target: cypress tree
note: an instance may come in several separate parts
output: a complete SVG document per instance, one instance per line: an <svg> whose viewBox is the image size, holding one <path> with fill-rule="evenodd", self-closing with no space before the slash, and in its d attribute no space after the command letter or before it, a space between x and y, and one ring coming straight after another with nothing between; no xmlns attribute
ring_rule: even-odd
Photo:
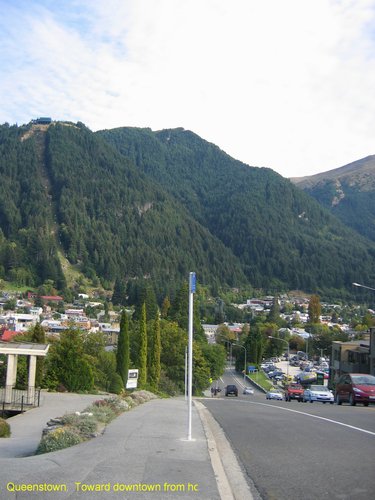
<svg viewBox="0 0 375 500"><path fill-rule="evenodd" d="M40 387L42 383L43 379L44 371L44 364L45 360L44 357L39 356L37 357L36 366L35 387ZM46 340L45 337L45 332L43 328L39 322L37 322L33 329L31 340L36 343L40 344L44 344Z"/></svg>
<svg viewBox="0 0 375 500"><path fill-rule="evenodd" d="M116 358L116 371L120 376L123 382L124 387L126 388L127 381L128 377L129 363L130 356L129 327L128 317L126 311L123 309L120 322L120 330L118 340Z"/></svg>
<svg viewBox="0 0 375 500"><path fill-rule="evenodd" d="M147 334L146 305L147 304L143 303L141 311L140 326L140 339L139 362L139 384L140 388L146 387L147 377L147 355L148 351L147 344Z"/></svg>
<svg viewBox="0 0 375 500"><path fill-rule="evenodd" d="M159 385L161 369L161 364L160 360L161 354L161 344L160 327L160 323L159 312L157 311L155 318L152 335L150 359L149 378L150 384L152 388L157 389Z"/></svg>
<svg viewBox="0 0 375 500"><path fill-rule="evenodd" d="M320 299L318 295L312 295L309 302L308 311L309 319L309 323L313 324L320 323L320 319L321 309Z"/></svg>

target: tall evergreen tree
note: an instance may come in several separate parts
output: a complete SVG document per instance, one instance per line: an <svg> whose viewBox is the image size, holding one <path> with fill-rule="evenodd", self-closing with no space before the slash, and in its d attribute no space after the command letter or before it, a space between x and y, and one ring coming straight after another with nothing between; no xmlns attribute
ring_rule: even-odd
<svg viewBox="0 0 375 500"><path fill-rule="evenodd" d="M143 303L141 311L140 328L140 339L139 362L139 377L138 379L140 388L145 387L147 382L147 356L148 352L147 345L148 344L147 340L147 324L146 309L146 305L147 304Z"/></svg>
<svg viewBox="0 0 375 500"><path fill-rule="evenodd" d="M152 332L152 338L150 344L151 349L150 356L149 376L149 380L150 384L153 389L157 390L159 385L161 369L161 342L160 325L160 321L159 312L156 312L155 319Z"/></svg>
<svg viewBox="0 0 375 500"><path fill-rule="evenodd" d="M308 311L309 319L309 323L313 324L320 323L321 308L320 299L318 295L312 295L309 302Z"/></svg>
<svg viewBox="0 0 375 500"><path fill-rule="evenodd" d="M35 387L41 387L43 379L44 371L44 367L45 361L44 357L38 356L36 362L36 366ZM40 344L44 344L46 341L45 335L45 331L39 322L33 328L31 340L36 343Z"/></svg>
<svg viewBox="0 0 375 500"><path fill-rule="evenodd" d="M129 330L129 323L127 313L123 309L120 322L120 330L118 340L116 358L116 371L120 376L123 382L124 388L126 388L129 367L130 353Z"/></svg>
<svg viewBox="0 0 375 500"><path fill-rule="evenodd" d="M278 297L275 296L268 316L267 322L272 323L278 324L280 321L280 307Z"/></svg>
<svg viewBox="0 0 375 500"><path fill-rule="evenodd" d="M125 305L126 301L126 285L124 279L120 278L116 278L114 289L112 297L112 304L115 305Z"/></svg>

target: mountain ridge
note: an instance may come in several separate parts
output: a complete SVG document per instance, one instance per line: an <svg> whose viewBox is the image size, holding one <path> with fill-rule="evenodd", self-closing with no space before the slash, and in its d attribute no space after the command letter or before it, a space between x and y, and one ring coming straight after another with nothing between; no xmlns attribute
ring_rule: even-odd
<svg viewBox="0 0 375 500"><path fill-rule="evenodd" d="M107 287L113 287L115 279L152 281L159 296L170 293L193 269L199 281L217 291L222 286L246 285L271 290L342 291L350 288L353 281L368 281L375 278L375 244L355 234L314 200L291 182L270 169L250 166L232 158L215 145L182 128L157 131L129 127L93 132L80 122L72 125L56 122L46 129L44 154L41 160L36 139L30 132L32 125L19 127L0 125L0 276L34 287L51 279L60 290L67 286L58 256L60 249L71 264L79 267L86 277ZM48 184L41 174L41 161L43 160Z"/></svg>
<svg viewBox="0 0 375 500"><path fill-rule="evenodd" d="M315 199L323 206L329 210L345 224L370 240L375 241L375 155L371 155L334 170L302 178L294 178L290 180Z"/></svg>

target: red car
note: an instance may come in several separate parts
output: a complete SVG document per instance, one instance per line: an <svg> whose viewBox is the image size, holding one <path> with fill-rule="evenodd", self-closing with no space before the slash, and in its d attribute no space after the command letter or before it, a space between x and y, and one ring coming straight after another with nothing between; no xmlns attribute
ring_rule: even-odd
<svg viewBox="0 0 375 500"><path fill-rule="evenodd" d="M353 407L357 403L363 403L364 406L368 406L371 403L375 403L375 376L368 374L353 373L351 374L345 374L341 376L336 384L335 391L335 402L339 405L346 401L350 403Z"/></svg>
<svg viewBox="0 0 375 500"><path fill-rule="evenodd" d="M300 402L303 400L303 396L304 390L302 386L302 385L295 383L291 383L286 387L285 392L285 401L290 401L293 399L299 400L297 401Z"/></svg>

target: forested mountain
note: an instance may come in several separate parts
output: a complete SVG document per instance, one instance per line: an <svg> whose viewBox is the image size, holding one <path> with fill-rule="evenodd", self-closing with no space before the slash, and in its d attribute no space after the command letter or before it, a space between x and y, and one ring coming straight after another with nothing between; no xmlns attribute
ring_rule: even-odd
<svg viewBox="0 0 375 500"><path fill-rule="evenodd" d="M46 233L52 242L43 262L56 258L56 250L59 246L71 263L79 263L86 274L110 282L119 276L126 279L149 277L160 286L177 285L192 269L199 273L201 280L210 283L224 283L232 285L245 282L245 277L238 259L204 227L192 218L181 204L139 171L134 164L83 125L63 124L56 123L42 131L34 125L22 128L1 128L1 142L3 153L0 165L2 191L0 217L2 231L9 245L22 253L18 262L10 263L3 254L1 260L5 277L15 270L26 269L33 260L25 236L30 230L41 235L40 249L48 244L43 238ZM39 283L41 278L33 267L27 282ZM56 277L45 273L41 279ZM44 160L38 162L38 148L42 151L39 156Z"/></svg>
<svg viewBox="0 0 375 500"><path fill-rule="evenodd" d="M308 195L270 169L250 167L228 156L216 146L183 129L153 132L149 129L123 128L93 133L82 124L56 122L50 125L0 126L0 277L35 287L50 278L61 291L65 286L64 270L60 263L59 254L63 255L93 280L112 287L116 278L127 280L146 278L155 285L158 296L178 287L191 271L196 271L199 282L215 287L248 284L258 287L313 291L348 288L354 280L368 282L375 279L375 245L349 230Z"/></svg>
<svg viewBox="0 0 375 500"><path fill-rule="evenodd" d="M216 146L205 141L190 131L179 129L153 132L149 129L120 128L97 133L117 148L124 156L133 160L140 170L163 186L166 190L183 203L190 214L226 245L241 262L248 279L254 286L270 288L298 288L309 290L350 287L360 274L364 279L374 276L374 247L368 240L361 239L290 182L270 169L250 167L231 158Z"/></svg>
<svg viewBox="0 0 375 500"><path fill-rule="evenodd" d="M363 235L375 242L375 155L372 155L334 170L307 177L295 178L291 179L296 185L312 196L322 205L328 209L343 222Z"/></svg>

